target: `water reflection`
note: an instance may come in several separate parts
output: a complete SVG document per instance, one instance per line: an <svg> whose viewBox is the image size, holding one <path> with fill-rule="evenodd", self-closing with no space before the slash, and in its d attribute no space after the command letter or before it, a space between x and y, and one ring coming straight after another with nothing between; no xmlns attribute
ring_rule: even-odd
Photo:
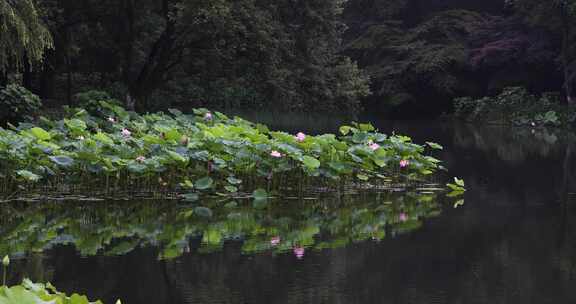
<svg viewBox="0 0 576 304"><path fill-rule="evenodd" d="M42 252L60 245L73 245L82 256L102 255L107 256L124 255L139 247L154 246L161 248L158 259L170 259L191 251L205 253L221 249L226 241L242 240L241 252L245 255L269 250L278 253L293 250L296 255L303 255L304 249L318 250L345 246L350 243L370 239L383 240L388 232L394 234L419 228L422 220L440 214L440 207L436 193L419 194L410 192L405 194L381 193L358 196L335 196L323 199L299 201L277 201L261 208L254 208L249 201L231 204L217 201L204 202L215 211L210 218L199 212L195 206L179 205L173 202L156 202L88 203L48 203L29 205L6 205L0 211L1 222L0 233L0 251L14 256L24 256L30 252Z"/></svg>
<svg viewBox="0 0 576 304"><path fill-rule="evenodd" d="M442 211L437 193L411 193L402 194L386 193L376 193L361 195L332 196L314 200L274 201L259 209L247 201L234 204L216 201L202 203L214 211L211 217L198 212L195 206L182 205L172 202L72 203L15 204L5 205L0 211L0 252L11 254L17 262L9 278L16 281L26 276L38 281L62 281L61 275L68 276L96 278L102 275L117 275L117 261L129 261L129 265L140 262L143 269L154 268L147 279L169 272L170 276L187 275L188 271L181 271L178 265L184 261L212 260L205 254L220 252L249 257L254 254L264 254L270 257L283 255L301 260L316 255L323 250L343 247L366 240L378 241L419 228L425 219L439 215ZM103 274L97 274L92 271L76 273L85 261L106 263L102 267ZM99 284L77 286L91 295L106 297L111 295L107 292L101 294L89 288L100 288ZM71 265L75 270L69 269L61 263ZM123 291L122 295L131 296Z"/></svg>

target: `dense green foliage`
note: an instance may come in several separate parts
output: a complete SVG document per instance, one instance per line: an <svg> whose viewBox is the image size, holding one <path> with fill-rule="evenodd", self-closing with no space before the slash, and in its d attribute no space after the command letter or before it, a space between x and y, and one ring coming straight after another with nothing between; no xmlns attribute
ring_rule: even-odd
<svg viewBox="0 0 576 304"><path fill-rule="evenodd" d="M37 183L57 189L63 185L80 185L84 191L99 189L105 193L115 190L132 190L141 189L153 191L182 190L193 191L186 198L193 201L202 193L249 193L262 188L268 191L286 188L302 188L323 186L337 189L359 182L382 184L405 182L415 183L423 180L441 167L438 160L425 154L426 147L412 143L409 137L398 135L388 136L378 132L369 124L357 124L340 127L341 136L330 134L311 136L300 133L294 136L284 132L271 132L265 125L254 124L237 117L231 119L220 113L212 113L204 109L195 110L195 115L187 115L172 109L170 115L163 113L140 115L101 99L91 107L97 111L90 113L83 109L70 108L66 117L58 122L41 117L37 124L23 124L12 130L0 129L0 160L3 164L0 177L5 192L25 189L24 185ZM429 149L442 149L438 144L428 143Z"/></svg>
<svg viewBox="0 0 576 304"><path fill-rule="evenodd" d="M76 93L95 89L106 91L128 109L152 111L174 107L186 110L199 107L222 108L273 108L277 110L358 112L364 99L366 105L386 108L413 109L434 113L451 111L451 99L461 96L493 96L509 86L522 86L537 94L550 91L561 92L561 101L572 102L576 76L575 2L571 0L546 2L534 0L479 1L359 0L281 1L259 0L165 0L77 1L0 1L0 14L4 31L0 38L0 86L16 81L50 102L73 104Z"/></svg>
<svg viewBox="0 0 576 304"><path fill-rule="evenodd" d="M52 47L52 38L50 33L44 24L40 20L38 11L33 0L21 0L17 1L1 0L0 3L0 75L4 75L7 70L12 69L20 69L25 64L29 66L44 59L44 54L47 49Z"/></svg>
<svg viewBox="0 0 576 304"><path fill-rule="evenodd" d="M31 120L33 116L37 114L41 107L41 103L40 98L23 87L15 84L12 84L0 89L0 108L2 108L2 112L0 112L0 122L5 121L16 122L26 120Z"/></svg>
<svg viewBox="0 0 576 304"><path fill-rule="evenodd" d="M375 93L386 98L384 102L393 105L397 105L410 101L414 102L421 89L432 90L440 93L453 94L459 85L458 74L467 64L468 58L467 39L472 29L471 25L482 21L482 16L478 13L461 10L452 10L435 14L412 28L407 28L399 21L393 19L370 27L348 45L348 50L365 65L366 69L373 78L373 84Z"/></svg>
<svg viewBox="0 0 576 304"><path fill-rule="evenodd" d="M561 92L561 101L571 102L574 83L576 76L574 50L576 39L574 31L574 1L548 1L526 0L496 1L427 1L405 0L385 1L355 0L349 2L345 15L347 23L351 26L345 52L357 61L371 75L374 95L372 100L375 105L398 106L414 109L424 109L429 113L450 110L450 100L459 96L492 96L511 86L524 86L537 93L552 91Z"/></svg>
<svg viewBox="0 0 576 304"><path fill-rule="evenodd" d="M480 121L503 124L525 125L532 126L568 126L574 123L576 119L576 109L565 105L561 103L559 94L545 94L538 96L529 93L526 89L519 87L506 88L500 95L493 97L484 97L479 99L475 99L470 97L459 98L455 100L455 116L470 121Z"/></svg>
<svg viewBox="0 0 576 304"><path fill-rule="evenodd" d="M127 107L148 110L178 106L190 108L202 106L219 107L270 107L293 110L315 109L356 111L359 106L359 99L369 93L367 78L348 57L341 55L341 37L345 27L341 19L343 4L342 0L299 1L213 0L209 1L183 0L108 1L92 0L66 1L43 0L35 2L54 38L55 51L49 53L44 65L35 70L12 68L13 75L21 70L24 83L46 99L57 99L71 103L75 93L95 88L109 91Z"/></svg>

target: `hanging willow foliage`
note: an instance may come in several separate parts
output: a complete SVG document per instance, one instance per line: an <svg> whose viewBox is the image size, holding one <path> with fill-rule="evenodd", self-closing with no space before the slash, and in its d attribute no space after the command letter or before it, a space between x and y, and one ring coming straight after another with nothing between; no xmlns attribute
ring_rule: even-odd
<svg viewBox="0 0 576 304"><path fill-rule="evenodd" d="M33 0L0 0L0 71L6 71L11 68L20 69L25 59L31 64L35 62L41 62L44 57L44 53L46 49L53 48L53 42L52 37L49 31L42 22L39 16Z"/></svg>

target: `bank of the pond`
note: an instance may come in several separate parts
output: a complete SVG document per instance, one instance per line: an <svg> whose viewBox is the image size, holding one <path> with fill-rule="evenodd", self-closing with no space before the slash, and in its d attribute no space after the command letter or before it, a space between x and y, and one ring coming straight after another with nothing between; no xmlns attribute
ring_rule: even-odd
<svg viewBox="0 0 576 304"><path fill-rule="evenodd" d="M488 96L480 98L468 97L458 98L454 100L454 113L453 117L460 120L488 124L503 125L526 126L533 128L538 127L554 127L569 128L573 127L576 120L576 107L561 101L561 97L559 93L545 93L541 95L535 95L530 93L526 88L520 87L510 87L504 89L498 96Z"/></svg>
<svg viewBox="0 0 576 304"><path fill-rule="evenodd" d="M23 191L30 192L35 190L90 194L96 196L124 191L131 192L149 191L155 193L184 193L187 200L194 201L205 195L265 198L276 192L305 190L311 188L338 189L359 184L384 185L421 183L442 168L439 160L429 155L427 150L442 149L440 145L429 142L425 146L416 144L407 136L381 134L370 124L355 124L340 127L340 135L329 134L313 136L302 133L292 134L269 130L266 126L199 108L189 115L173 110L168 113L144 114L129 112L112 102L97 101L87 109L68 109L63 120L51 120L44 117L38 118L34 124L26 123L0 130L1 193L13 198Z"/></svg>

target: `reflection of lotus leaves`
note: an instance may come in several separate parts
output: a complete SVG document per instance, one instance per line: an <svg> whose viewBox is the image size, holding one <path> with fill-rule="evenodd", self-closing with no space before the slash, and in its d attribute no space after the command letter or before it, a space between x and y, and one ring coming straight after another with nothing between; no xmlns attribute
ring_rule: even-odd
<svg viewBox="0 0 576 304"><path fill-rule="evenodd" d="M441 206L437 196L429 194L423 195L408 193L403 195L395 194L386 194L355 196L345 196L338 203L321 200L309 200L299 203L272 202L263 210L251 209L249 201L242 201L233 209L225 208L222 202L203 202L204 208L213 213L211 218L195 212L194 207L185 207L172 203L148 203L138 202L118 204L86 204L80 203L72 205L45 203L19 210L17 206L0 210L0 215L4 220L0 230L0 252L9 253L13 256L46 250L59 245L73 244L82 255L124 255L138 247L147 246L161 246L160 258L174 258L190 250L190 241L194 239L202 241L198 252L209 252L220 249L225 241L241 240L243 253L251 253L268 250L279 252L290 251L295 245L320 249L344 246L349 243L375 239L383 239L390 230L393 234L415 230L422 225L422 219L440 214ZM275 246L271 245L270 240L277 236L282 240ZM400 213L407 214L406 219L399 220ZM9 212L15 208L18 212Z"/></svg>

